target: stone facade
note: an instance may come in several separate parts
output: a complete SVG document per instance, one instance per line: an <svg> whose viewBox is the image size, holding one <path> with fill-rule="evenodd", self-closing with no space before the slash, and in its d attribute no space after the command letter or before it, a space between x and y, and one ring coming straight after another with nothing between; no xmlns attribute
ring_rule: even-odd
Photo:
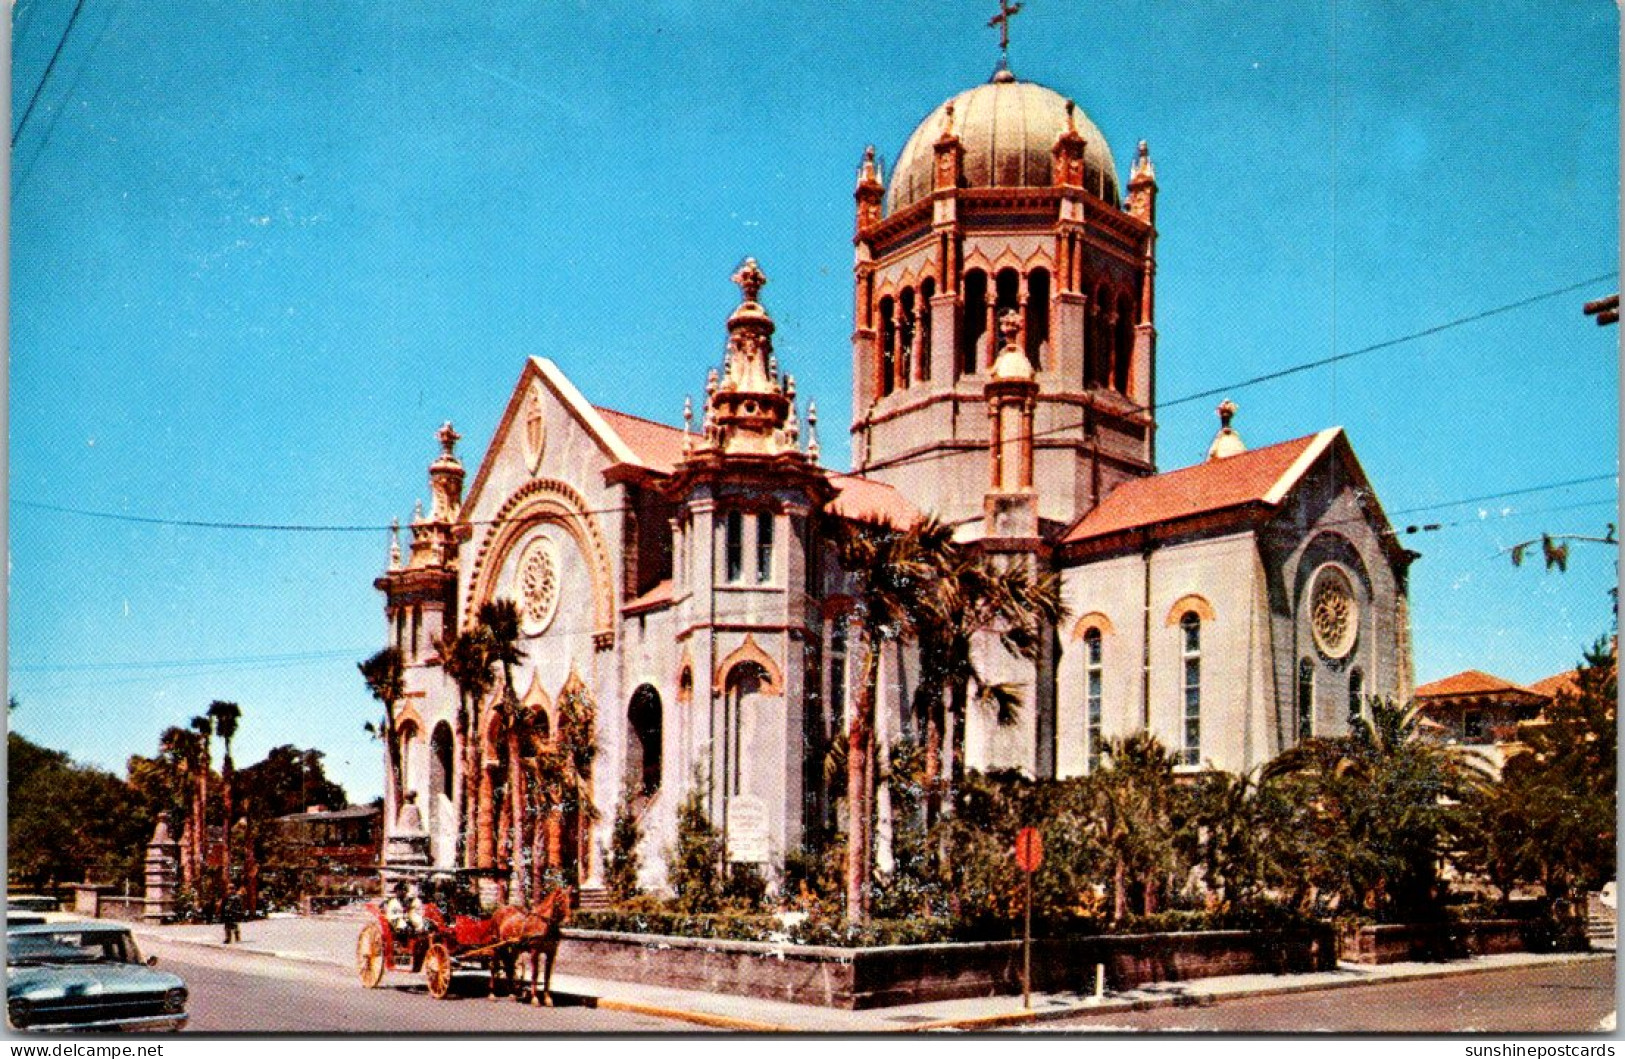
<svg viewBox="0 0 1625 1059"><path fill-rule="evenodd" d="M599 882L613 807L626 786L641 816L644 885L662 886L680 801L699 782L733 860L773 869L813 831L838 822L821 783L824 751L841 733L859 674L851 588L830 541L842 519L908 526L929 512L987 551L1060 574L1069 615L1033 665L1006 654L989 634L977 662L987 678L1019 684L1026 702L1012 728L972 709L963 734L965 764L1068 777L1098 767L1098 741L1150 728L1192 768L1250 769L1306 735L1342 732L1361 694L1405 695L1411 680L1404 571L1414 556L1400 548L1340 428L1249 451L1221 407L1223 426L1205 462L1161 475L1155 470L1155 170L1140 143L1124 199L1106 141L1072 101L1001 69L991 82L954 97L921 122L888 185L872 147L863 157L856 189L853 474L820 467L815 407L803 405L772 351L773 322L760 297L767 278L748 260L735 277L743 298L727 321L728 351L680 429L593 405L551 361L527 359L468 491L450 423L429 468L430 510L413 515L409 551L395 547L381 577L390 640L406 658L406 696L397 717L412 803L387 807L390 836L426 835L430 861L451 866L461 828L454 794L464 782L485 815L503 776L470 762L499 760L501 721L493 699L479 704L473 732L488 753L465 755L457 727L459 699L436 645L492 599L512 598L522 619L516 694L555 732L560 698L583 689L597 705L599 752L590 781L601 822L570 852L589 888ZM877 717L881 746L912 734L907 703L918 665L907 648L883 656ZM887 864L884 789L877 858ZM477 849L472 859L494 864L499 850Z"/></svg>

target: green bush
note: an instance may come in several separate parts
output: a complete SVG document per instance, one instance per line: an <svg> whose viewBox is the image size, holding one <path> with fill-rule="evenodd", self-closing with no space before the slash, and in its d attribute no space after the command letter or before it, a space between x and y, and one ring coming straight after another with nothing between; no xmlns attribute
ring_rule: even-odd
<svg viewBox="0 0 1625 1059"><path fill-rule="evenodd" d="M681 911L688 913L710 913L718 910L722 902L722 881L719 866L723 853L721 839L705 809L706 780L702 772L696 770L690 789L679 808L675 847L668 852L669 882L675 893L675 905Z"/></svg>

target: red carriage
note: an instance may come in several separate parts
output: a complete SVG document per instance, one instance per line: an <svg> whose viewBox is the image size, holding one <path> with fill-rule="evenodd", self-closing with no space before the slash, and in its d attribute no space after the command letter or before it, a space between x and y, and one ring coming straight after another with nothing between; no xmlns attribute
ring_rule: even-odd
<svg viewBox="0 0 1625 1059"><path fill-rule="evenodd" d="M512 968L502 968L503 950L496 920L482 911L475 881L486 871L411 871L391 869L385 879L386 888L416 885L419 900L400 899L394 908L389 898L366 905L368 919L357 938L356 965L363 987L377 988L387 970L423 974L428 993L438 999L450 992L454 972L460 968L481 967L489 972L493 985L499 968L512 976Z"/></svg>

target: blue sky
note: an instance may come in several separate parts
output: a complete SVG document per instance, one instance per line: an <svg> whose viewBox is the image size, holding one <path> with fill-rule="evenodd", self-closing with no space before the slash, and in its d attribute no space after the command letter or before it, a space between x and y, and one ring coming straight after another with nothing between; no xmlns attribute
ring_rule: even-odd
<svg viewBox="0 0 1625 1059"><path fill-rule="evenodd" d="M748 3L85 3L25 124L18 124L69 21L71 0L19 0L14 11L8 670L17 731L113 768L219 697L242 703L241 758L286 741L327 750L331 772L359 799L380 791L377 750L360 729L375 712L353 664L383 642L380 599L370 585L385 560L385 533L236 531L104 520L28 506L44 504L160 519L380 527L411 512L442 419L455 420L472 470L527 355L552 356L594 401L671 422L719 358L737 261L753 254L767 271L781 362L819 403L827 463L845 464L849 387L851 183L866 142L889 160L937 102L988 77L998 53L989 2ZM1077 99L1107 136L1124 176L1137 139L1149 140L1159 176L1159 397L1165 401L1473 315L1614 271L1618 257L1618 9L1606 0L1403 4L1134 0L1108 5L1029 0L1013 28L1012 67ZM1619 334L1580 315L1581 302L1619 288L1610 277L1563 295L1313 372L1236 390L1239 431L1254 446L1344 424L1387 509L1398 523L1442 523L1413 538L1412 616L1420 681L1473 666L1526 682L1567 667L1609 624L1616 549L1578 544L1567 576L1514 568L1498 550L1545 530L1599 534L1614 516L1612 480L1437 508L1444 502L1616 472ZM1164 407L1158 451L1164 469L1196 461L1213 435L1216 396Z"/></svg>

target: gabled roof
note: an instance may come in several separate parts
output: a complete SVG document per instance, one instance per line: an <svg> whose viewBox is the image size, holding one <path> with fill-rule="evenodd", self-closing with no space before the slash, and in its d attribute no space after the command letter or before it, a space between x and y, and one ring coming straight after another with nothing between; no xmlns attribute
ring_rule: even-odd
<svg viewBox="0 0 1625 1059"><path fill-rule="evenodd" d="M684 432L680 429L630 414L600 406L594 407L605 422L636 456L642 466L662 474L672 474L682 458Z"/></svg>
<svg viewBox="0 0 1625 1059"><path fill-rule="evenodd" d="M1157 475L1123 482L1063 536L1062 543L1090 540L1116 533L1255 504L1277 506L1313 463L1343 432L1334 426L1319 433Z"/></svg>
<svg viewBox="0 0 1625 1059"><path fill-rule="evenodd" d="M1472 697L1522 699L1538 694L1530 689L1499 677L1476 670L1468 670L1422 685L1413 692L1416 699L1438 701L1447 699Z"/></svg>

